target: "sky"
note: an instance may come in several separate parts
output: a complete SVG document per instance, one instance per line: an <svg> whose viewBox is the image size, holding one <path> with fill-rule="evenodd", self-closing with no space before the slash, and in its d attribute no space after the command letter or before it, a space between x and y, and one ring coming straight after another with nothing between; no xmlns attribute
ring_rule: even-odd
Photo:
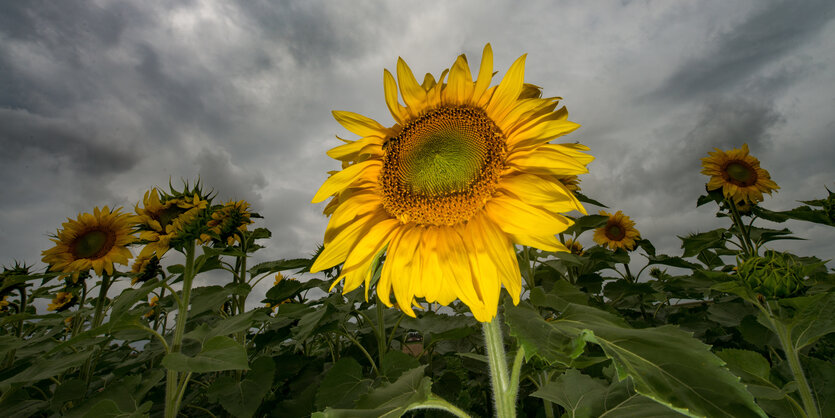
<svg viewBox="0 0 835 418"><path fill-rule="evenodd" d="M245 199L264 217L257 225L273 231L255 261L309 256L321 241L328 221L321 213L324 205L309 202L330 171L341 167L324 153L341 143L334 136L353 137L331 117L331 110L351 110L392 126L383 96L382 69L394 70L398 56L407 61L420 80L427 71L437 76L464 52L476 68L485 43L492 44L497 81L516 58L527 53L525 81L542 87L546 97L562 96L571 120L583 126L562 139L584 143L596 159L582 178L582 192L633 218L642 235L667 254L681 255L679 236L726 226L711 206L695 207L708 178L700 173L700 159L715 147L726 150L746 143L781 189L762 204L773 210L786 210L835 190L835 1L622 1L618 2L498 1L60 1L0 2L0 243L0 265L22 261L42 268L41 252L53 245L49 239L67 218L103 205L131 210L149 188L197 178L218 193L217 201ZM835 228L789 220L788 227L807 240L773 244L774 248L831 260L835 254ZM592 245L590 233L580 241Z"/></svg>

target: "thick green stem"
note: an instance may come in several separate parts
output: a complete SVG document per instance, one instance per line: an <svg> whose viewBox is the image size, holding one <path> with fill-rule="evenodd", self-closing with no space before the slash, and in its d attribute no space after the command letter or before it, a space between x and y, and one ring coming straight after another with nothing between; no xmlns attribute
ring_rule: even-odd
<svg viewBox="0 0 835 418"><path fill-rule="evenodd" d="M745 250L748 256L752 256L756 255L756 250L750 239L747 229L742 221L742 220L735 203L732 199L726 199L730 208L733 221L738 231Z"/></svg>
<svg viewBox="0 0 835 418"><path fill-rule="evenodd" d="M173 340L170 353L180 352L188 315L188 308L190 301L191 288L194 277L194 270L195 248L194 242L191 241L185 245L185 265L183 275L183 283L182 296L178 301L178 310ZM179 381L179 373L172 370L167 370L166 395L166 403L165 418L173 418L177 415L179 407L178 385Z"/></svg>
<svg viewBox="0 0 835 418"><path fill-rule="evenodd" d="M498 315L490 322L482 323L485 340L485 345L487 349L490 373L493 392L496 415L499 418L514 418L516 415L515 403L516 399L516 393L512 389L513 386L510 380L501 329Z"/></svg>
<svg viewBox="0 0 835 418"><path fill-rule="evenodd" d="M104 318L104 307L106 300L107 292L111 283L109 275L105 272L104 272L100 286L99 296L96 302L96 308L91 329L94 329L101 325ZM85 361L82 376L86 386L89 386L92 375L95 352Z"/></svg>
<svg viewBox="0 0 835 418"><path fill-rule="evenodd" d="M810 418L820 418L811 389L806 378L800 362L798 353L791 340L790 329L787 327L769 312L767 316L778 337L793 375L798 387L798 391L800 395L806 415Z"/></svg>

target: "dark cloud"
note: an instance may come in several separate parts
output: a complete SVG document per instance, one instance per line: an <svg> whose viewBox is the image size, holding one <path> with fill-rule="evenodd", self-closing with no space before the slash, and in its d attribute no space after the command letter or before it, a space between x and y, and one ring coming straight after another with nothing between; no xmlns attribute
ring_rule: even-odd
<svg viewBox="0 0 835 418"><path fill-rule="evenodd" d="M234 165L229 154L222 150L212 151L205 147L196 157L197 170L201 183L217 192L217 196L220 201L235 200L245 200L254 206L261 206L261 192L267 183L265 177L258 171L250 171Z"/></svg>
<svg viewBox="0 0 835 418"><path fill-rule="evenodd" d="M753 11L745 20L734 25L729 29L717 35L713 44L709 45L706 53L684 61L653 96L657 98L675 98L702 97L707 94L724 91L739 84L748 81L768 64L794 52L810 39L817 35L835 15L835 2L824 0L798 2L789 0L756 4L762 8Z"/></svg>

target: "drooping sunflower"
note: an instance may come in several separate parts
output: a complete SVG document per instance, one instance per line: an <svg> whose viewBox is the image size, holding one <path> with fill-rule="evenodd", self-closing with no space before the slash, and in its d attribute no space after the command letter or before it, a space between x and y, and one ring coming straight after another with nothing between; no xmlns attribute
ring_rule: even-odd
<svg viewBox="0 0 835 418"><path fill-rule="evenodd" d="M707 186L708 191L721 189L726 199L731 199L736 203L756 203L763 200L763 193L770 193L780 188L771 178L767 170L761 168L758 159L749 155L749 149L747 144L743 144L742 148L723 151L716 148L714 152L709 152L709 157L702 158L702 169L701 173L710 176Z"/></svg>
<svg viewBox="0 0 835 418"><path fill-rule="evenodd" d="M580 256L584 254L584 249L582 244L574 239L569 238L565 240L565 245L572 254Z"/></svg>
<svg viewBox="0 0 835 418"><path fill-rule="evenodd" d="M141 255L137 257L130 271L135 274L131 281L131 285L138 283L144 283L158 276L162 273L162 267L156 253L152 253L151 255Z"/></svg>
<svg viewBox="0 0 835 418"><path fill-rule="evenodd" d="M574 175L569 176L557 176L557 180L558 180L572 192L577 192L581 190L579 184L580 180L578 176Z"/></svg>
<svg viewBox="0 0 835 418"><path fill-rule="evenodd" d="M48 303L47 311L53 311L60 312L70 308L75 304L77 299L76 296L69 292L59 292L55 297L49 305Z"/></svg>
<svg viewBox="0 0 835 418"><path fill-rule="evenodd" d="M612 250L616 250L619 248L632 251L635 247L636 243L635 239L639 239L640 235L639 231L635 227L635 222L631 220L629 216L624 215L621 211L611 214L601 210L599 215L608 216L607 224L595 230L593 240L601 246L606 246Z"/></svg>
<svg viewBox="0 0 835 418"><path fill-rule="evenodd" d="M154 253L161 258L170 248L176 247L187 239L195 239L205 232L206 222L203 218L208 216L205 210L209 207L210 199L203 196L198 184L192 191L187 185L183 191L176 191L172 189L172 194L162 193L155 188L145 193L141 209L137 203L135 210L139 219L138 224L140 232L139 238L146 243L144 248L140 251L140 256L148 258Z"/></svg>
<svg viewBox="0 0 835 418"><path fill-rule="evenodd" d="M238 201L231 201L220 207L212 213L211 218L207 223L208 231L220 240L231 246L237 241L240 241L243 232L247 231L247 226L253 223L251 219L252 214L249 210L249 203L243 200ZM213 237L207 233L201 235L201 240L208 243Z"/></svg>
<svg viewBox="0 0 835 418"><path fill-rule="evenodd" d="M103 270L109 274L113 274L113 263L126 265L132 255L126 247L136 241L133 231L135 220L134 216L120 212L121 208L112 211L106 206L101 209L94 208L93 214L85 213L79 214L76 220L68 219L52 240L56 245L52 248L42 252L42 261L50 265L50 270L53 271L78 274L80 272L85 272L92 268L100 276Z"/></svg>
<svg viewBox="0 0 835 418"><path fill-rule="evenodd" d="M366 295L371 278L370 266L385 250L386 258L376 290L381 301L390 307L392 290L399 308L412 317L416 298L447 305L460 298L479 321L488 322L495 316L502 284L517 304L521 290L521 280L514 244L526 245L549 251L568 251L554 236L573 223L560 213L585 210L558 176L585 174L592 159L584 145L549 143L554 139L576 130L580 125L569 121L564 107L557 109L560 98L541 98L540 88L523 82L525 55L515 61L497 86L490 87L493 74L493 53L489 44L484 47L478 78L473 81L466 57L462 55L437 80L429 73L420 84L402 58L397 61L397 80L385 69L383 75L385 101L396 123L391 128L353 112L333 111L335 119L350 131L362 138L329 150L328 155L342 162L343 170L333 173L315 194L313 204L334 197L324 210L331 218L324 236L324 248L310 270L314 273L345 262L334 285L344 280L343 292L349 292L366 283ZM398 101L398 90L405 106Z"/></svg>

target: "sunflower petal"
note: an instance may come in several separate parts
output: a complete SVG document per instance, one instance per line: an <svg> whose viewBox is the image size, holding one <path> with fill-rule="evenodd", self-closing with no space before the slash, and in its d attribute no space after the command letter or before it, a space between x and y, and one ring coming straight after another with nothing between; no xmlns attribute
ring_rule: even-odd
<svg viewBox="0 0 835 418"><path fill-rule="evenodd" d="M398 58L397 67L397 76L402 97L409 110L410 114L415 115L419 114L423 109L426 98L426 91L418 83L411 70L402 58Z"/></svg>
<svg viewBox="0 0 835 418"><path fill-rule="evenodd" d="M554 236L563 231L573 224L571 220L560 215L555 215L522 202L517 199L503 195L499 195L488 201L484 212L505 232L511 235L516 243L534 247L548 251L565 251L565 247Z"/></svg>
<svg viewBox="0 0 835 418"><path fill-rule="evenodd" d="M350 166L336 173L327 179L317 192L311 203L318 203L323 201L334 194L343 190L358 180L365 178L377 178L383 163L379 160L368 160Z"/></svg>
<svg viewBox="0 0 835 418"><path fill-rule="evenodd" d="M524 72L526 55L522 55L513 63L497 88L487 108L487 112L499 127L503 127L502 122L505 116L512 108L516 102L522 90L524 77Z"/></svg>
<svg viewBox="0 0 835 418"><path fill-rule="evenodd" d="M485 45L482 55L480 69L474 87L472 99L473 103L480 103L492 80L493 68L493 56L492 49L489 43Z"/></svg>
<svg viewBox="0 0 835 418"><path fill-rule="evenodd" d="M359 114L347 111L331 111L336 121L350 131L362 137L375 136L379 136L386 137L391 136L391 130L381 125L381 124L374 120Z"/></svg>
<svg viewBox="0 0 835 418"><path fill-rule="evenodd" d="M460 55L456 60L451 69L449 75L449 81L443 92L442 102L453 104L462 104L467 103L472 99L473 89L473 84L470 69L464 55Z"/></svg>

